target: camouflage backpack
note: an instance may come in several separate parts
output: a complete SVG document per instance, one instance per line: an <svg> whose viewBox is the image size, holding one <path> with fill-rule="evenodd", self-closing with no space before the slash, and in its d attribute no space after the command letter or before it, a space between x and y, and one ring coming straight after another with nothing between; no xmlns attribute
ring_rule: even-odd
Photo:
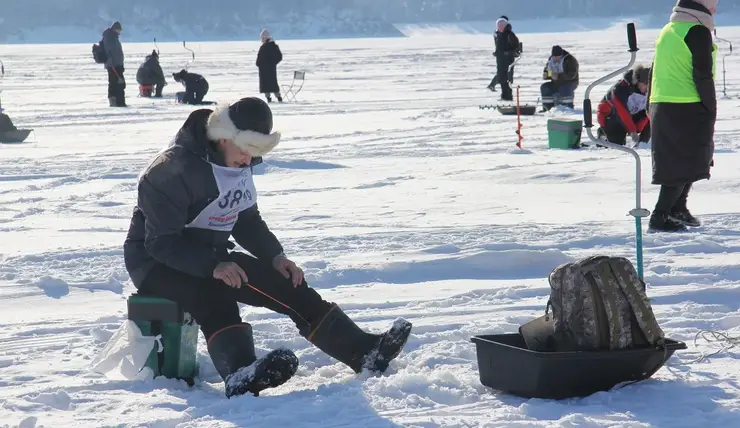
<svg viewBox="0 0 740 428"><path fill-rule="evenodd" d="M552 308L552 321L555 345L558 351L574 351L620 349L641 346L663 344L664 334L656 320L647 295L644 282L640 279L630 261L621 257L593 256L575 262L562 265L553 270L549 276L551 292L548 308Z"/></svg>

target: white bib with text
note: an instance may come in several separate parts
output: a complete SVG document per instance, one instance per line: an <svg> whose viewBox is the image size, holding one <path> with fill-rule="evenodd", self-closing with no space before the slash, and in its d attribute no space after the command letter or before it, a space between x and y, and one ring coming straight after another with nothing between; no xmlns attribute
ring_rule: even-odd
<svg viewBox="0 0 740 428"><path fill-rule="evenodd" d="M220 195L197 215L195 219L185 226L189 228L196 228L227 232L231 232L237 220L239 213L251 207L256 203L257 193L250 168L231 168L211 164Z"/></svg>

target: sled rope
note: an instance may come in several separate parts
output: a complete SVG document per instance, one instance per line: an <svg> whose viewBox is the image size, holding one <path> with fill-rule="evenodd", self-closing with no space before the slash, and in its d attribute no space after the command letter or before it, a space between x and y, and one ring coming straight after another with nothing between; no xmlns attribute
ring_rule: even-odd
<svg viewBox="0 0 740 428"><path fill-rule="evenodd" d="M700 337L709 344L716 343L721 345L720 349L708 354L702 351L701 356L689 362L692 363L700 362L708 358L725 352L739 345L740 345L740 337L734 337L729 335L729 334L718 331L710 330L702 330L697 333L694 339L694 346L698 348L697 344Z"/></svg>

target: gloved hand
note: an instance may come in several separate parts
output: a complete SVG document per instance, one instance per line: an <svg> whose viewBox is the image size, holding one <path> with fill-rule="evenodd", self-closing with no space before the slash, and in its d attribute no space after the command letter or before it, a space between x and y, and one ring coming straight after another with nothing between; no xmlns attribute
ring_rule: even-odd
<svg viewBox="0 0 740 428"><path fill-rule="evenodd" d="M548 79L548 74L547 72L543 72L543 79L546 80Z"/></svg>
<svg viewBox="0 0 740 428"><path fill-rule="evenodd" d="M638 143L639 141L640 136L637 132L636 132L629 133L633 143Z"/></svg>

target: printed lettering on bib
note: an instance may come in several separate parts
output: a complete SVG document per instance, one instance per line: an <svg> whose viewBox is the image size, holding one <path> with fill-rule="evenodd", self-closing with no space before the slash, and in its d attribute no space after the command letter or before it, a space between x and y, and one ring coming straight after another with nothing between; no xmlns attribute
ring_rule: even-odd
<svg viewBox="0 0 740 428"><path fill-rule="evenodd" d="M256 202L257 193L250 168L233 168L217 166L212 164L213 173L219 190L219 196L206 207L193 221L185 226L189 228L196 228L227 232L232 230L240 212L252 207Z"/></svg>
<svg viewBox="0 0 740 428"><path fill-rule="evenodd" d="M647 94L636 93L630 95L628 99L628 109L631 114L636 114L643 110L645 110L647 106Z"/></svg>

